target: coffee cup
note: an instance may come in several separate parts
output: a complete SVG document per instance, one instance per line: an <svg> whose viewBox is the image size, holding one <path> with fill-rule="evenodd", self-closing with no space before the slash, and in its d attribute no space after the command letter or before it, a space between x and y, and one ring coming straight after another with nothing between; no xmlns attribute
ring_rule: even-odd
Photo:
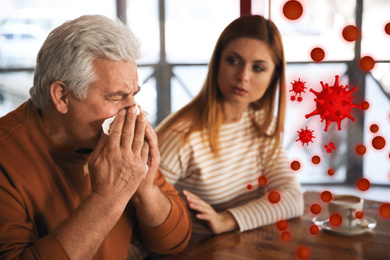
<svg viewBox="0 0 390 260"><path fill-rule="evenodd" d="M334 195L331 201L328 203L329 219L330 224L336 229L340 228L341 229L350 229L356 227L360 223L360 219L356 217L356 212L362 211L363 207L364 200L358 196L350 195Z"/></svg>

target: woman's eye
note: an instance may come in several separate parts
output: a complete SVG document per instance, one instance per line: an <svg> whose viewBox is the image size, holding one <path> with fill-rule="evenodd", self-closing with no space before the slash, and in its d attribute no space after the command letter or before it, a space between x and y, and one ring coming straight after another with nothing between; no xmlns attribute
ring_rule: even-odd
<svg viewBox="0 0 390 260"><path fill-rule="evenodd" d="M253 70L256 72L261 72L265 70L264 67L259 66L255 65L254 67L253 65Z"/></svg>
<svg viewBox="0 0 390 260"><path fill-rule="evenodd" d="M235 65L239 63L239 61L237 59L233 58L229 58L227 59L229 63L230 64Z"/></svg>

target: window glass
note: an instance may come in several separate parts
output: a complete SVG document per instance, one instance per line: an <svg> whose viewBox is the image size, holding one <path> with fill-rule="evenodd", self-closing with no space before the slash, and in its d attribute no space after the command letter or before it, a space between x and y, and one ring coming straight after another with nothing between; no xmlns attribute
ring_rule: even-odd
<svg viewBox="0 0 390 260"><path fill-rule="evenodd" d="M127 0L127 23L134 32L141 42L142 46L142 50L141 59L137 62L140 64L156 63L159 61L160 51L160 39L158 9L158 0L138 1L140 0Z"/></svg>
<svg viewBox="0 0 390 260"><path fill-rule="evenodd" d="M310 55L312 49L318 47L322 48L325 53L324 61L335 60L349 60L354 58L354 42L348 42L343 39L342 34L343 28L348 25L355 25L355 4L356 0L344 0L340 1L330 0L305 0L299 1L303 7L303 12L301 17L296 20L289 20L283 14L283 6L286 0L273 0L271 3L271 19L273 20L283 36L285 51L287 61L312 61Z"/></svg>
<svg viewBox="0 0 390 260"><path fill-rule="evenodd" d="M363 156L363 176L368 179L374 184L390 184L390 177L389 148L390 118L390 105L389 98L385 95L376 82L370 75L366 75L366 99L370 105L369 109L365 112L364 129L364 144L366 148L366 152ZM385 145L382 149L381 141L385 141ZM377 129L371 127L377 124Z"/></svg>
<svg viewBox="0 0 390 260"><path fill-rule="evenodd" d="M188 103L199 93L202 87L206 77L207 71L207 66L189 66L191 67L183 66L176 66L173 70L175 76L171 82L171 95L172 99L171 108L172 112L175 112Z"/></svg>
<svg viewBox="0 0 390 260"><path fill-rule="evenodd" d="M251 2L251 6L252 14L257 15L261 15L265 17L265 18L269 18L269 0L252 0Z"/></svg>
<svg viewBox="0 0 390 260"><path fill-rule="evenodd" d="M157 106L156 107L157 102L156 79L150 75L152 75L154 70L153 67L138 67L139 84L141 88L140 92L134 97L136 101L142 108L144 110L149 114L147 117L148 121L153 125L156 125Z"/></svg>
<svg viewBox="0 0 390 260"><path fill-rule="evenodd" d="M69 0L65 1L59 0L1 0L0 17L0 69L4 70L0 75L0 114L3 115L16 107L29 98L29 90L33 83L33 70L35 66L36 57L40 48L50 31L67 20L74 19L81 15L92 14L101 14L112 18L116 18L116 5L115 0ZM13 69L11 72L5 69Z"/></svg>
<svg viewBox="0 0 390 260"><path fill-rule="evenodd" d="M167 61L175 63L205 63L209 62L210 57L216 42L223 29L232 21L240 16L240 0L215 0L211 1L207 0L166 0L166 20L165 24L166 34L166 43Z"/></svg>
<svg viewBox="0 0 390 260"><path fill-rule="evenodd" d="M390 98L390 62L385 62L381 63L376 63L373 69L370 71L375 79L379 82L380 86L386 95Z"/></svg>
<svg viewBox="0 0 390 260"><path fill-rule="evenodd" d="M390 60L390 35L385 32L385 27L387 23L390 23L390 18L389 14L390 10L390 1L386 0L367 0L363 2L363 10L362 43L361 51L363 56L367 55L371 56L375 60Z"/></svg>

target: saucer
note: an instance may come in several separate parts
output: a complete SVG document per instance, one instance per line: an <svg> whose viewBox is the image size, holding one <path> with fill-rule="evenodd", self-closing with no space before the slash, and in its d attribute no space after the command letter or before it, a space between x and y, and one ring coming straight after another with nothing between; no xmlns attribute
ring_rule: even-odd
<svg viewBox="0 0 390 260"><path fill-rule="evenodd" d="M356 226L352 228L336 228L329 223L329 220L327 216L318 216L314 218L313 217L313 222L322 229L327 231L333 233L346 236L358 235L372 230L376 227L377 223L375 219L367 216L361 220L359 224Z"/></svg>

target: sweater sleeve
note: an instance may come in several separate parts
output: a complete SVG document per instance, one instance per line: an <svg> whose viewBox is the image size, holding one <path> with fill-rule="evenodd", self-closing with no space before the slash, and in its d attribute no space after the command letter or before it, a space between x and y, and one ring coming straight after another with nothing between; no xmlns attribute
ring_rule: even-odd
<svg viewBox="0 0 390 260"><path fill-rule="evenodd" d="M280 148L278 152L273 155L269 154L269 150L264 152L262 160L264 164L262 175L266 177L267 182L265 185L265 195L253 201L247 203L238 207L232 208L228 210L233 216L237 222L241 232L253 229L258 227L275 223L280 220L302 216L304 208L303 197L300 185L295 175L290 169L286 152L283 148ZM273 191L280 195L280 200L276 203L269 200L268 195ZM271 143L268 143L268 148Z"/></svg>
<svg viewBox="0 0 390 260"><path fill-rule="evenodd" d="M29 216L27 215L24 203L20 195L1 171L0 172L0 259L69 259L69 258L61 243L54 233L49 234L39 239Z"/></svg>
<svg viewBox="0 0 390 260"><path fill-rule="evenodd" d="M164 223L156 227L151 227L143 225L141 221L138 221L140 230L140 234L146 248L157 253L168 254L174 254L183 250L187 245L191 236L191 231L192 229L190 215L186 205L183 200L179 197L178 192L174 189L172 185L167 182L161 171L158 171L155 182L170 200L171 204L171 211Z"/></svg>

